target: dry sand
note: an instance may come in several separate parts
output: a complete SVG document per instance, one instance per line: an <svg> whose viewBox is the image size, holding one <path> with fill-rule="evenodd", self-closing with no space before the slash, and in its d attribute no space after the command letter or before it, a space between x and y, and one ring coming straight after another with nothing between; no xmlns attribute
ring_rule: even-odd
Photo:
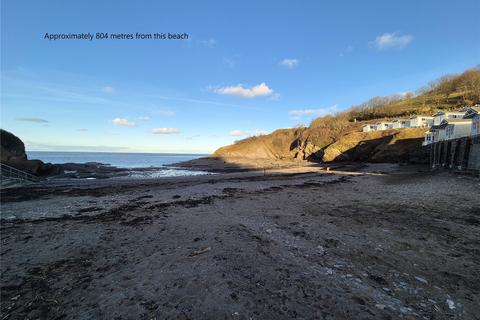
<svg viewBox="0 0 480 320"><path fill-rule="evenodd" d="M325 319L480 319L480 181L474 178L446 173L430 173L425 168L372 165L355 171L324 171L311 167L262 172L231 173L206 176L134 181L120 180L61 182L44 186L2 190L1 259L1 319Z"/></svg>

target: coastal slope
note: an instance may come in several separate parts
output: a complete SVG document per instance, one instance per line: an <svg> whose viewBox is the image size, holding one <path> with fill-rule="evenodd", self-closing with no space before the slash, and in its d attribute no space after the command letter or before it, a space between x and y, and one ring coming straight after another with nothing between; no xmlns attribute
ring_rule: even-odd
<svg viewBox="0 0 480 320"><path fill-rule="evenodd" d="M323 147L314 143L314 137L309 136L309 129L288 129L280 130L268 135L250 138L228 146L223 147L214 152L214 156L222 159L227 162L234 161L238 162L243 158L247 163L249 159L259 159L288 162L303 160L320 161L325 163L343 161L382 162L398 162L425 163L427 158L425 152L421 147L425 128L402 129L368 132L351 132L339 137L331 143Z"/></svg>
<svg viewBox="0 0 480 320"><path fill-rule="evenodd" d="M426 128L404 129L378 131L363 133L361 129L363 125L383 121L389 121L403 117L407 118L413 115L430 115L439 110L454 110L468 105L472 105L480 101L480 68L472 68L459 75L450 75L444 76L422 88L416 94L412 93L382 97L375 97L364 103L352 107L346 111L314 119L308 127L301 127L277 130L270 134L256 137L250 137L219 149L212 155L226 163L241 163L255 167L257 163L250 161L253 159L262 164L269 161L279 163L297 161L333 162L344 161L428 163L427 153L422 146L422 142Z"/></svg>

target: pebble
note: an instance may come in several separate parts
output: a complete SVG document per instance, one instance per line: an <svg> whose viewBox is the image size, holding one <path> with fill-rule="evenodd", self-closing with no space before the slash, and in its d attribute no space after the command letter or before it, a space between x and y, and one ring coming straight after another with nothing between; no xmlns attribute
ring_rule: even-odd
<svg viewBox="0 0 480 320"><path fill-rule="evenodd" d="M271 234L272 232L272 230L271 229L268 229L267 228L266 233Z"/></svg>
<svg viewBox="0 0 480 320"><path fill-rule="evenodd" d="M412 309L407 307L401 307L400 310L401 313L407 313L411 311L412 311Z"/></svg>
<svg viewBox="0 0 480 320"><path fill-rule="evenodd" d="M455 305L455 304L452 300L447 298L446 301L447 304L450 309L452 310L456 308Z"/></svg>
<svg viewBox="0 0 480 320"><path fill-rule="evenodd" d="M381 310L384 310L386 306L383 304L375 304L375 307Z"/></svg>
<svg viewBox="0 0 480 320"><path fill-rule="evenodd" d="M425 279L421 277L415 276L415 279L420 282L427 284L428 284L428 281Z"/></svg>

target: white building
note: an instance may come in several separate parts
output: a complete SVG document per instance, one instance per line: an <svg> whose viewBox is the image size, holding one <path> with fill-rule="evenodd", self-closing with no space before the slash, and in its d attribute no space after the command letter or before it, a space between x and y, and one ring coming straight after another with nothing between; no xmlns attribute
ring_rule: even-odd
<svg viewBox="0 0 480 320"><path fill-rule="evenodd" d="M428 145L434 142L435 135L435 131L434 130L430 130L426 132L425 133L425 138L423 143L422 144L423 146Z"/></svg>
<svg viewBox="0 0 480 320"><path fill-rule="evenodd" d="M377 130L377 126L374 124L367 124L362 127L362 131L365 132L375 131Z"/></svg>
<svg viewBox="0 0 480 320"><path fill-rule="evenodd" d="M425 136L424 145L437 142L446 140L446 130L447 124L445 121L443 124L437 125L432 126Z"/></svg>
<svg viewBox="0 0 480 320"><path fill-rule="evenodd" d="M408 128L410 127L410 120L408 119L397 119L392 122L392 127L393 129Z"/></svg>
<svg viewBox="0 0 480 320"><path fill-rule="evenodd" d="M380 122L376 124L376 129L377 131L393 129L393 123L391 122Z"/></svg>
<svg viewBox="0 0 480 320"><path fill-rule="evenodd" d="M415 115L415 116L410 117L409 122L410 120L410 127L413 128L420 128L431 127L434 123L434 117L428 116L419 115Z"/></svg>
<svg viewBox="0 0 480 320"><path fill-rule="evenodd" d="M445 112L441 111L436 113L435 113L433 117L433 125L440 125L443 120L458 119L462 119L464 116L466 112L464 111L459 111Z"/></svg>
<svg viewBox="0 0 480 320"><path fill-rule="evenodd" d="M447 120L443 120L441 124L446 124L445 133L445 140L458 139L458 138L467 137L471 135L472 127L472 119L451 119Z"/></svg>

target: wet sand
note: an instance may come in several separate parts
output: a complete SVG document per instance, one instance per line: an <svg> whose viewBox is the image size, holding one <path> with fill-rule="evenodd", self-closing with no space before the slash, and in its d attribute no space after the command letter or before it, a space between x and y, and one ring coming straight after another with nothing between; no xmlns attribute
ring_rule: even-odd
<svg viewBox="0 0 480 320"><path fill-rule="evenodd" d="M480 312L480 181L476 178L448 173L431 173L425 168L388 165L372 165L362 168L324 171L317 167L296 168L250 172L145 180L64 181L42 186L3 190L1 219L1 319L257 319L477 319Z"/></svg>

